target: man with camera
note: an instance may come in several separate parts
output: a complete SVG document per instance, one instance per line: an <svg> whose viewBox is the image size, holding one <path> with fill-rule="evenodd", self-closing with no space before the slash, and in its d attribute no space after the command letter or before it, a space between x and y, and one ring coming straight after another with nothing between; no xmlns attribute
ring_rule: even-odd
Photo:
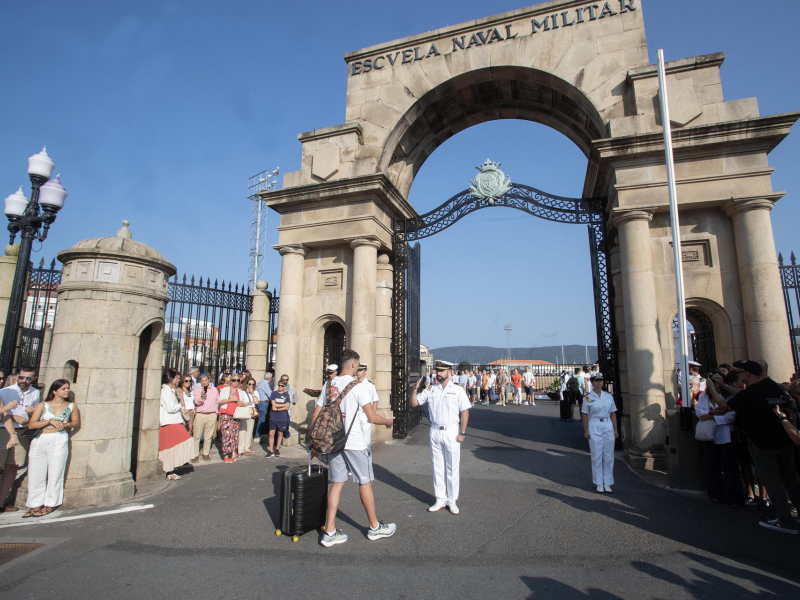
<svg viewBox="0 0 800 600"><path fill-rule="evenodd" d="M800 479L795 470L792 443L773 407L789 401L782 387L768 377L766 361L743 360L734 362L733 366L740 382L747 387L743 390L729 385L722 388L734 396L725 401L718 393L713 385L707 387L708 391L721 410L725 412L735 410L742 427L749 440L749 449L761 483L766 487L777 512L777 519L758 523L763 527L796 535L800 533L797 521L792 518L787 493L795 507L800 507ZM713 375L714 380L721 384L721 375Z"/></svg>

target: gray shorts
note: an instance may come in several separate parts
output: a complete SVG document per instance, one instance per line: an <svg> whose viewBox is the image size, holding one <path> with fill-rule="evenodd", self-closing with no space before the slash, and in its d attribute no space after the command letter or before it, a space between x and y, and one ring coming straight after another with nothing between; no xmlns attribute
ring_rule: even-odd
<svg viewBox="0 0 800 600"><path fill-rule="evenodd" d="M362 450L345 450L341 452L328 455L329 469L329 478L332 483L346 482L348 477L348 470L352 473L354 482L363 485L371 482L375 479L373 471L371 453L369 449Z"/></svg>

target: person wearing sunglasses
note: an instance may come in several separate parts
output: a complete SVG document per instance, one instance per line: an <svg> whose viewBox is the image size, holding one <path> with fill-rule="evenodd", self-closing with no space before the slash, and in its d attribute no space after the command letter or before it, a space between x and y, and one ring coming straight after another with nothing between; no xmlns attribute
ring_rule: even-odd
<svg viewBox="0 0 800 600"><path fill-rule="evenodd" d="M189 433L191 434L193 430L193 423L195 415L195 408L192 390L194 385L194 380L191 375L184 375L181 382L179 396L186 411L185 416L185 424Z"/></svg>
<svg viewBox="0 0 800 600"><path fill-rule="evenodd" d="M219 403L220 427L222 438L222 446L223 462L228 463L234 463L238 452L239 422L234 416L237 406L246 407L247 397L239 388L241 380L241 374L232 374L229 379L229 384L220 391Z"/></svg>
<svg viewBox="0 0 800 600"><path fill-rule="evenodd" d="M289 422L289 409L291 406L291 401L288 393L286 389L286 380L282 377L277 384L277 388L270 397L271 405L269 424L268 451L265 458L280 457L280 448L284 435L288 432ZM277 440L275 439L277 430Z"/></svg>
<svg viewBox="0 0 800 600"><path fill-rule="evenodd" d="M3 425L0 429L0 462L4 463L4 471L0 483L0 500L4 504L0 512L16 512L18 508L5 504L6 498L17 476L18 467L25 465L30 440L19 436L26 427L33 412L40 399L40 392L33 384L36 379L36 370L32 367L22 365L19 369L16 383L0 390L0 417Z"/></svg>

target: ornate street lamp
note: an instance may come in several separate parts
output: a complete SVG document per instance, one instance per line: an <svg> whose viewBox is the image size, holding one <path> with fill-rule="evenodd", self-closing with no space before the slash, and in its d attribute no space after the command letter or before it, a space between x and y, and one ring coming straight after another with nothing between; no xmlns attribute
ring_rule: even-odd
<svg viewBox="0 0 800 600"><path fill-rule="evenodd" d="M55 221L57 213L63 206L67 193L60 181L60 176L50 179L55 166L45 149L28 159L28 172L32 187L30 202L23 194L22 187L15 193L5 199L5 213L9 221L10 243L13 244L17 233L21 231L21 240L0 354L0 368L4 373L9 374L12 366L21 311L27 286L27 269L34 239L41 242L45 240L51 224Z"/></svg>

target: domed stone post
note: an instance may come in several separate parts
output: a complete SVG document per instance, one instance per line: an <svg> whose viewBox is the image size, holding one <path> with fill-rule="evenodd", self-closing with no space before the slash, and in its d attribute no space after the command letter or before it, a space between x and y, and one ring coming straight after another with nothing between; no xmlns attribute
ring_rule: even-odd
<svg viewBox="0 0 800 600"><path fill-rule="evenodd" d="M59 300L46 373L46 386L59 377L69 380L81 413L82 425L72 437L65 490L64 507L75 507L111 503L131 498L134 493L134 481L164 476L158 456L160 391L165 313L168 296L168 279L177 272L161 253L144 244L133 240L124 220L123 228L113 237L85 240L57 255L63 266L63 278L58 290Z"/></svg>
<svg viewBox="0 0 800 600"><path fill-rule="evenodd" d="M256 282L256 288L252 292L252 310L249 318L247 348L247 367L256 381L260 382L265 372L268 360L269 338L269 317L271 294L267 289L268 285L266 281L260 280Z"/></svg>

